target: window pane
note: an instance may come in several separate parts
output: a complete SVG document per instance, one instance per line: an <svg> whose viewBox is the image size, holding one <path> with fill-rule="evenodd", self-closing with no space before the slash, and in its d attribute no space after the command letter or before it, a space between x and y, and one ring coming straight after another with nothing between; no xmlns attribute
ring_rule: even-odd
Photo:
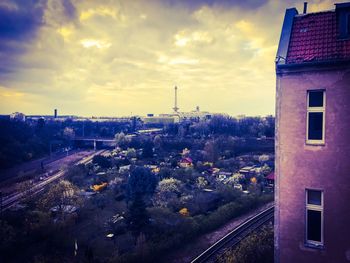
<svg viewBox="0 0 350 263"><path fill-rule="evenodd" d="M321 211L309 210L307 210L307 240L316 241L321 242L321 228L322 227L321 220Z"/></svg>
<svg viewBox="0 0 350 263"><path fill-rule="evenodd" d="M321 205L321 196L322 192L321 191L313 190L307 190L307 202L308 204L317 205Z"/></svg>
<svg viewBox="0 0 350 263"><path fill-rule="evenodd" d="M324 92L322 91L309 91L309 107L323 107L323 96Z"/></svg>
<svg viewBox="0 0 350 263"><path fill-rule="evenodd" d="M321 112L310 112L309 115L309 120L308 135L308 139L311 140L322 140L323 119L323 113Z"/></svg>

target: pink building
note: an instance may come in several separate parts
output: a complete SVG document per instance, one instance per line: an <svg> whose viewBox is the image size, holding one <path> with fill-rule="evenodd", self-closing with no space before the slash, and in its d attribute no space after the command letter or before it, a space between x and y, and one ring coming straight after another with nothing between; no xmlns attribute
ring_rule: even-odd
<svg viewBox="0 0 350 263"><path fill-rule="evenodd" d="M275 216L275 262L284 263L300 263L304 262L321 263L335 263L350 262L350 3L335 4L335 10L313 13L306 13L306 5L303 14L299 14L295 8L286 10L276 61L277 88L276 97L276 165L275 199L276 203Z"/></svg>

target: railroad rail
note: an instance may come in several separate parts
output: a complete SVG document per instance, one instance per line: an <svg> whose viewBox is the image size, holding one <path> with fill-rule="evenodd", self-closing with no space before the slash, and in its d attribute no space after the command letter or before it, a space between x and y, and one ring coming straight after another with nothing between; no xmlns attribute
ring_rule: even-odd
<svg viewBox="0 0 350 263"><path fill-rule="evenodd" d="M240 241L246 237L255 230L259 228L263 225L272 220L274 216L274 206L272 206L263 211L251 218L246 221L237 227L215 243L210 247L198 256L191 261L191 263L195 263L214 262L216 261L216 257L224 252L226 248L236 246Z"/></svg>
<svg viewBox="0 0 350 263"><path fill-rule="evenodd" d="M31 187L30 189L25 190L21 192L13 193L7 196L4 196L2 202L2 206L0 210L4 211L10 208L16 204L22 199L27 196L32 196L44 190L44 187L56 180L63 177L65 175L66 171L67 170L58 170L58 171L43 181L39 182ZM74 165L85 164L86 164L90 163L95 155L105 154L104 153L108 150L100 150L74 163Z"/></svg>

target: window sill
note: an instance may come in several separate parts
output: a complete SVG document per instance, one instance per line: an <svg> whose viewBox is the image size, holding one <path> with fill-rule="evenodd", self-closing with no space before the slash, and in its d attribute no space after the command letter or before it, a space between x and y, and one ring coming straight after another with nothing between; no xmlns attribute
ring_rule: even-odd
<svg viewBox="0 0 350 263"><path fill-rule="evenodd" d="M325 146L325 142L323 141L306 141L305 144L311 146Z"/></svg>
<svg viewBox="0 0 350 263"><path fill-rule="evenodd" d="M318 249L319 250L324 250L324 245L322 244L310 243L306 242L305 245L306 248Z"/></svg>

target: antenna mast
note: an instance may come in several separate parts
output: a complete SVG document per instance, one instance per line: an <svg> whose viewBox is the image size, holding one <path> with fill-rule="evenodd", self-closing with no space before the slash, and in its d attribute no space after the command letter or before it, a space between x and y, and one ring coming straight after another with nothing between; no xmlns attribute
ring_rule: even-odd
<svg viewBox="0 0 350 263"><path fill-rule="evenodd" d="M175 86L175 101L174 108L173 109L175 113L177 113L179 109L177 106L177 86Z"/></svg>

